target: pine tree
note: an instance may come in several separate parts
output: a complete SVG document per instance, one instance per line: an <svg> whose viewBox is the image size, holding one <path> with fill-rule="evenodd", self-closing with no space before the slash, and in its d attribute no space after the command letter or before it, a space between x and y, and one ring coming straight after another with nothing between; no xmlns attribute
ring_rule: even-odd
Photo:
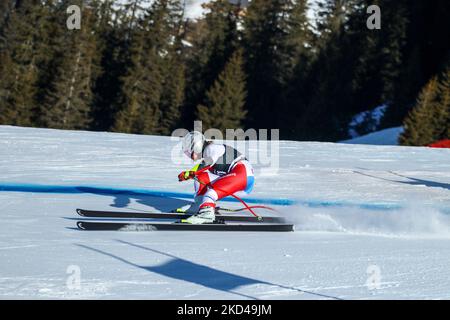
<svg viewBox="0 0 450 320"><path fill-rule="evenodd" d="M13 2L9 0L0 0L0 35L3 33L3 29L8 20L10 14L12 9L13 9Z"/></svg>
<svg viewBox="0 0 450 320"><path fill-rule="evenodd" d="M435 128L436 140L450 139L450 67L447 67L445 73L444 71L438 84L439 104L436 117Z"/></svg>
<svg viewBox="0 0 450 320"><path fill-rule="evenodd" d="M155 4L159 10L154 10L156 16L152 20L160 22L154 24L153 29L157 30L161 30L162 37L154 40L156 44L158 40L167 39L157 44L158 51L164 52L160 60L163 83L159 108L160 110L159 133L166 135L170 135L173 130L180 124L181 114L181 108L185 98L184 94L185 88L185 73L183 40L184 34L183 27L184 23L183 20L184 10L179 0L173 0L169 1L162 1L158 6L158 1Z"/></svg>
<svg viewBox="0 0 450 320"><path fill-rule="evenodd" d="M94 100L91 111L92 122L90 129L104 131L109 130L114 124L116 115L118 111L116 102L120 93L121 83L120 79L126 74L125 66L127 46L126 36L128 31L126 23L122 23L122 21L127 21L126 12L114 6L114 1L104 1L100 0L94 2L96 14L98 19L94 31L97 36L97 46L100 57L99 66L99 75L95 83L93 90Z"/></svg>
<svg viewBox="0 0 450 320"><path fill-rule="evenodd" d="M312 31L312 27L308 19L307 14L309 8L307 0L295 0L297 1L287 2L288 6L286 12L287 17L284 21L284 27L286 31L286 38L284 50L286 54L286 61L287 65L285 68L288 72L289 81L296 76L295 71L303 72L310 62L313 53L312 50L312 46L314 42L314 35Z"/></svg>
<svg viewBox="0 0 450 320"><path fill-rule="evenodd" d="M383 85L381 99L390 104L393 100L395 95L396 85L399 79L401 69L404 57L404 50L406 42L406 34L409 21L407 9L411 1L403 0L394 2L383 0L380 5L383 9L382 15L384 23L379 36L379 44L378 51L380 55L379 62L381 63L380 74Z"/></svg>
<svg viewBox="0 0 450 320"><path fill-rule="evenodd" d="M347 7L347 1L343 0L326 0L317 3L319 8L317 16L317 30L320 34L318 46L322 48L328 43L332 37L339 35L345 30L345 25L348 19L348 14L347 10L355 3L348 3L349 5Z"/></svg>
<svg viewBox="0 0 450 320"><path fill-rule="evenodd" d="M405 0L392 2L385 0L383 8L399 10L398 6L403 5L402 12L394 13L396 15L404 13L402 17L407 19L406 32L404 39L405 44L402 49L402 61L398 69L399 77L395 82L395 89L392 101L383 119L382 127L391 127L400 125L411 109L415 104L415 99L424 86L433 76L443 71L442 67L448 60L448 56L450 48L450 42L441 40L450 38L450 30L447 18L443 18L450 14L450 8L447 1L443 0L439 0L431 2L427 1L407 1ZM398 23L396 19L391 21L394 26ZM403 21L399 20L401 26Z"/></svg>
<svg viewBox="0 0 450 320"><path fill-rule="evenodd" d="M173 130L179 125L182 114L182 109L181 111L185 96L185 66L181 54L181 42L179 37L178 39L177 51L176 49L171 52L169 57L167 57L165 65L165 77L161 99L160 107L161 111L160 132L165 135L170 135Z"/></svg>
<svg viewBox="0 0 450 320"><path fill-rule="evenodd" d="M291 3L291 8L286 12L289 18L284 21L285 27L287 34L285 43L283 49L285 57L281 60L284 61L283 68L286 72L283 90L279 96L277 105L278 109L277 115L278 121L277 126L283 129L280 134L283 139L296 139L299 135L298 124L306 104L306 98L311 90L308 86L308 82L307 77L315 57L316 46L316 37L312 30L313 28L307 17L308 5L308 1L297 1Z"/></svg>
<svg viewBox="0 0 450 320"><path fill-rule="evenodd" d="M341 73L345 71L349 76L350 85L346 94L351 99L346 99L344 103L340 103L340 114L354 115L381 105L392 105L404 57L405 36L408 24L407 1L401 0L392 3L382 0L359 0L345 3L347 8L343 28L343 33L339 40L338 53L340 57L336 64L346 67L339 72ZM377 5L382 9L381 29L370 30L366 26L367 8L372 5ZM367 134L373 130L372 123L368 120L365 124L361 124L359 134ZM348 123L342 122L341 126L347 131Z"/></svg>
<svg viewBox="0 0 450 320"><path fill-rule="evenodd" d="M14 73L13 62L8 54L4 52L0 52L0 124L16 124L18 116L17 108L15 103L16 99L12 95L17 93L10 86L16 82L17 77Z"/></svg>
<svg viewBox="0 0 450 320"><path fill-rule="evenodd" d="M154 134L162 131L166 133L172 125L172 121L166 122L165 127L161 126L162 108L172 104L161 105L164 98L171 98L175 95L166 94L164 87L171 72L167 62L173 57L176 35L178 31L182 10L178 0L155 0L149 9L145 10L143 15L138 17L136 26L131 34L129 56L129 64L125 75L122 79L123 86L118 101L121 111L117 114L114 130L124 132ZM180 85L172 81L172 85L178 86Z"/></svg>
<svg viewBox="0 0 450 320"><path fill-rule="evenodd" d="M320 34L314 45L317 52L313 63L303 83L305 87L302 92L307 94L302 100L303 104L303 109L298 117L297 130L297 139L324 141L337 140L346 136L346 125L351 119L349 110L351 104L352 94L352 69L355 58L350 50L354 50L354 44L350 43L347 35L349 16L355 8L345 1L328 0L321 3L322 7L319 13L318 29Z"/></svg>
<svg viewBox="0 0 450 320"><path fill-rule="evenodd" d="M206 92L206 105L199 105L197 108L197 117L204 122L202 124L204 129L215 128L221 130L224 134L226 129L236 129L242 127L243 121L247 112L244 109L246 94L246 87L245 74L243 68L243 59L241 50L237 50L232 56L219 76L210 89Z"/></svg>
<svg viewBox="0 0 450 320"><path fill-rule="evenodd" d="M285 117L283 113L289 110L284 105L286 87L290 85L296 68L299 62L308 65L301 59L306 57L305 53L310 45L310 33L307 23L306 15L307 5L306 1L282 0L255 0L250 3L244 21L244 39L246 66L248 77L248 96L247 105L249 112L248 126L269 127L282 125Z"/></svg>
<svg viewBox="0 0 450 320"><path fill-rule="evenodd" d="M118 102L121 107L116 117L116 121L113 130L116 131L130 133L153 133L157 130L159 118L159 106L162 87L161 73L156 62L158 58L154 52L149 51L144 48L145 38L144 30L134 35L133 43L130 52L131 60L131 64L126 74L122 79L123 84Z"/></svg>
<svg viewBox="0 0 450 320"><path fill-rule="evenodd" d="M82 8L82 25L80 30L65 30L61 33L61 37L58 44L61 50L59 56L54 58L57 60L54 72L54 77L48 85L41 110L41 122L48 127L67 129L88 129L90 124L90 112L93 101L93 95L92 91L98 72L98 59L95 34L92 32L95 21L95 13L92 7L85 5L81 2L78 2L79 7ZM55 14L60 15L62 20L58 20L61 26L65 28L66 8L75 2L64 1L58 4L58 8Z"/></svg>
<svg viewBox="0 0 450 320"><path fill-rule="evenodd" d="M351 47L351 51L344 51L344 55L349 55L353 57L354 63L346 66L353 72L351 83L351 103L346 110L354 115L381 105L387 105L389 109L393 103L400 80L402 67L405 63L405 53L406 35L409 22L408 10L410 2L406 0L399 0L394 3L384 0L361 0L355 4L355 8L349 15L345 36L347 42ZM381 9L381 29L370 30L365 26L368 15L366 9L372 5L378 5ZM367 134L374 129L368 121L366 125L360 125L359 134Z"/></svg>
<svg viewBox="0 0 450 320"><path fill-rule="evenodd" d="M449 138L448 134L449 128L450 100L449 96L450 88L449 75L450 77L450 70L447 70L440 78L434 77L429 81L419 94L416 105L405 119L404 124L404 131L399 138L399 142L403 145L423 146L439 140Z"/></svg>
<svg viewBox="0 0 450 320"><path fill-rule="evenodd" d="M392 5L383 0L328 0L319 2L319 8L317 27L318 34L314 47L316 54L310 68L306 72L306 76L300 77L299 86L302 90L295 101L298 105L302 105L302 109L296 117L299 121L299 128L297 138L312 140L334 141L348 138L348 126L351 119L354 115L383 104L390 104L393 99L403 60L404 43L408 20L405 9L407 5L405 1L401 0ZM368 15L366 11L368 6L377 3L382 9L382 30L370 30L365 26ZM362 127L360 134L367 133L372 126Z"/></svg>
<svg viewBox="0 0 450 320"><path fill-rule="evenodd" d="M40 48L41 30L39 27L42 21L44 6L38 1L27 1L13 7L5 25L2 29L0 48L0 94L0 119L3 124L8 124L24 126L28 126L32 125L32 116L35 105L35 100L38 89L38 80L39 76L38 63L35 53Z"/></svg>
<svg viewBox="0 0 450 320"><path fill-rule="evenodd" d="M35 50L33 54L37 62L38 72L37 91L35 99L35 105L32 118L33 125L46 127L45 116L45 110L46 100L48 96L49 88L56 80L57 74L56 70L59 68L61 60L68 49L64 41L67 30L63 18L67 17L66 11L61 11L66 9L58 6L58 1L48 0L44 4L41 22L39 28L40 32L39 43L39 47Z"/></svg>
<svg viewBox="0 0 450 320"><path fill-rule="evenodd" d="M149 31L147 26L148 22L148 15L143 16L142 0L134 0L128 2L125 6L125 16L128 20L126 24L128 29L126 36L128 50L125 73L121 78L121 90L116 102L118 112L115 119L115 123L111 130L116 131L130 133L149 133L154 131L157 125L159 113L158 106L160 98L161 86L160 74L156 62L158 58L156 52L150 50L151 45L147 39Z"/></svg>
<svg viewBox="0 0 450 320"><path fill-rule="evenodd" d="M437 79L433 78L425 87L421 92L418 98L416 107L413 109L405 120L404 125L404 133L398 138L401 145L414 145L421 146L433 142L433 129L431 125L433 116L431 112L432 104L435 102L437 93Z"/></svg>
<svg viewBox="0 0 450 320"><path fill-rule="evenodd" d="M203 6L208 9L204 17L195 23L185 24L192 27L186 33L192 45L187 58L187 81L189 84L186 89L186 95L185 110L183 118L186 123L191 123L194 119L195 111L197 104L204 104L206 91L210 88L239 44L240 40L240 33L238 26L242 19L239 14L241 9L239 4L233 4L226 0L213 0Z"/></svg>

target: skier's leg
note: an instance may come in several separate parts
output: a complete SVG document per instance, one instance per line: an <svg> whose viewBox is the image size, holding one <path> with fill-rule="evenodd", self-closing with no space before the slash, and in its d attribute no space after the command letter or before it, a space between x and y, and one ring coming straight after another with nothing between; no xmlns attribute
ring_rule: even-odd
<svg viewBox="0 0 450 320"><path fill-rule="evenodd" d="M253 185L253 171L249 163L240 162L226 175L212 180L211 173L200 178L202 182L197 185L197 195L202 197L198 212L199 213L183 221L188 223L197 224L214 222L215 218L215 211L216 201L239 191L245 191L249 193ZM208 183L205 181L211 181Z"/></svg>
<svg viewBox="0 0 450 320"><path fill-rule="evenodd" d="M190 210L197 210L195 214L188 218L181 221L185 223L196 224L213 223L215 220L215 203L208 203L205 199L205 195L208 191L208 187L213 179L218 177L207 171L197 174L197 179L194 183L195 193L195 201Z"/></svg>
<svg viewBox="0 0 450 320"><path fill-rule="evenodd" d="M214 189L214 185L220 181L224 181L219 185L229 190L225 192L236 192L240 187L242 191L245 184L236 184L235 182L243 179L236 179L237 175L239 177L244 173L245 175L245 168L238 170L233 169L228 175L212 180L213 174L206 171L198 175L197 179L202 182L197 182L196 189L196 195L201 198L201 204L200 202L198 213L182 221L182 222L194 224L213 223L215 220L215 212L216 202L220 197ZM226 196L221 193L221 198ZM236 167L240 165L236 165Z"/></svg>
<svg viewBox="0 0 450 320"><path fill-rule="evenodd" d="M193 214L199 212L200 206L203 202L203 198L208 188L206 187L212 182L220 177L208 171L204 171L197 175L197 179L194 182L194 202L190 204L177 209L174 211L181 213L188 213Z"/></svg>
<svg viewBox="0 0 450 320"><path fill-rule="evenodd" d="M215 180L211 183L211 187L208 188L204 194L203 200L200 206L201 207L207 203L215 205L215 202L225 197L235 193L239 191L245 191L249 194L253 186L254 182L253 171L250 164L246 161L241 161L233 168L231 172L226 175Z"/></svg>
<svg viewBox="0 0 450 320"><path fill-rule="evenodd" d="M194 182L195 197L202 196L204 195L207 190L208 185L212 182L219 178L220 177L216 175L207 170L202 172L197 175L197 179Z"/></svg>

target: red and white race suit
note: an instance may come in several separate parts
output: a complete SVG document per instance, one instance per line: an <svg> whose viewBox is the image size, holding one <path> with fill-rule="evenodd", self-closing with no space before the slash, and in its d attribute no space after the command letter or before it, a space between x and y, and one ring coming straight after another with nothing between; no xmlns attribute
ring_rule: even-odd
<svg viewBox="0 0 450 320"><path fill-rule="evenodd" d="M251 164L238 151L231 147L226 145L209 143L205 147L202 154L203 160L200 168L209 166L208 169L197 174L198 181L194 183L196 199L200 199L200 208L204 206L215 206L216 201L240 191L251 192L254 184L254 173Z"/></svg>

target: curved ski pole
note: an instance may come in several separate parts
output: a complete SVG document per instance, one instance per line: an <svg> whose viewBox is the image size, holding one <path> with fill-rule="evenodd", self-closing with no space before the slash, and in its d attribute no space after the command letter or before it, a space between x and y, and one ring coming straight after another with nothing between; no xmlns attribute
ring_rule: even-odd
<svg viewBox="0 0 450 320"><path fill-rule="evenodd" d="M257 214L241 199L237 196L233 194L230 195L242 203L248 211L249 210L258 220L259 221L263 221L263 217ZM196 181L203 185L213 188L211 184L209 182L208 184L203 182L198 179L196 175L195 174L194 178ZM215 188L219 191L223 192L225 191L218 189L220 188Z"/></svg>
<svg viewBox="0 0 450 320"><path fill-rule="evenodd" d="M248 210L246 207L233 209L232 208L218 207L217 206L217 210L221 211L230 212L238 212L246 210ZM251 205L253 206L249 206L249 208L254 209L266 209L272 211L277 212L277 210L273 208L267 206L261 205Z"/></svg>

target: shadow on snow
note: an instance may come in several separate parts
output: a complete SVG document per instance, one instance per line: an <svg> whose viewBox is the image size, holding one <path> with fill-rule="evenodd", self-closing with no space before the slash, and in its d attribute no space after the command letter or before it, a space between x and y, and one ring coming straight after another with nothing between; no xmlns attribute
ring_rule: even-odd
<svg viewBox="0 0 450 320"><path fill-rule="evenodd" d="M181 258L174 255L150 248L120 240L116 240L120 243L161 255L171 258L170 260L159 265L151 266L144 266L136 264L126 259L98 249L84 245L78 244L77 246L105 255L132 266L138 268L170 278L188 282L208 288L222 291L240 296L246 298L253 299L257 298L235 291L241 287L257 284L261 284L268 285L312 295L317 297L340 300L340 298L308 291L292 287L275 284L268 282L237 275L199 264Z"/></svg>
<svg viewBox="0 0 450 320"><path fill-rule="evenodd" d="M428 187L437 188L441 188L445 189L450 190L450 184L448 183L443 183L429 180L421 179L416 178L403 175L392 171L387 171L393 175L403 178L408 179L408 181L404 181L394 180L373 175L355 170L354 173L373 178L390 182L406 184L411 185L422 185Z"/></svg>

